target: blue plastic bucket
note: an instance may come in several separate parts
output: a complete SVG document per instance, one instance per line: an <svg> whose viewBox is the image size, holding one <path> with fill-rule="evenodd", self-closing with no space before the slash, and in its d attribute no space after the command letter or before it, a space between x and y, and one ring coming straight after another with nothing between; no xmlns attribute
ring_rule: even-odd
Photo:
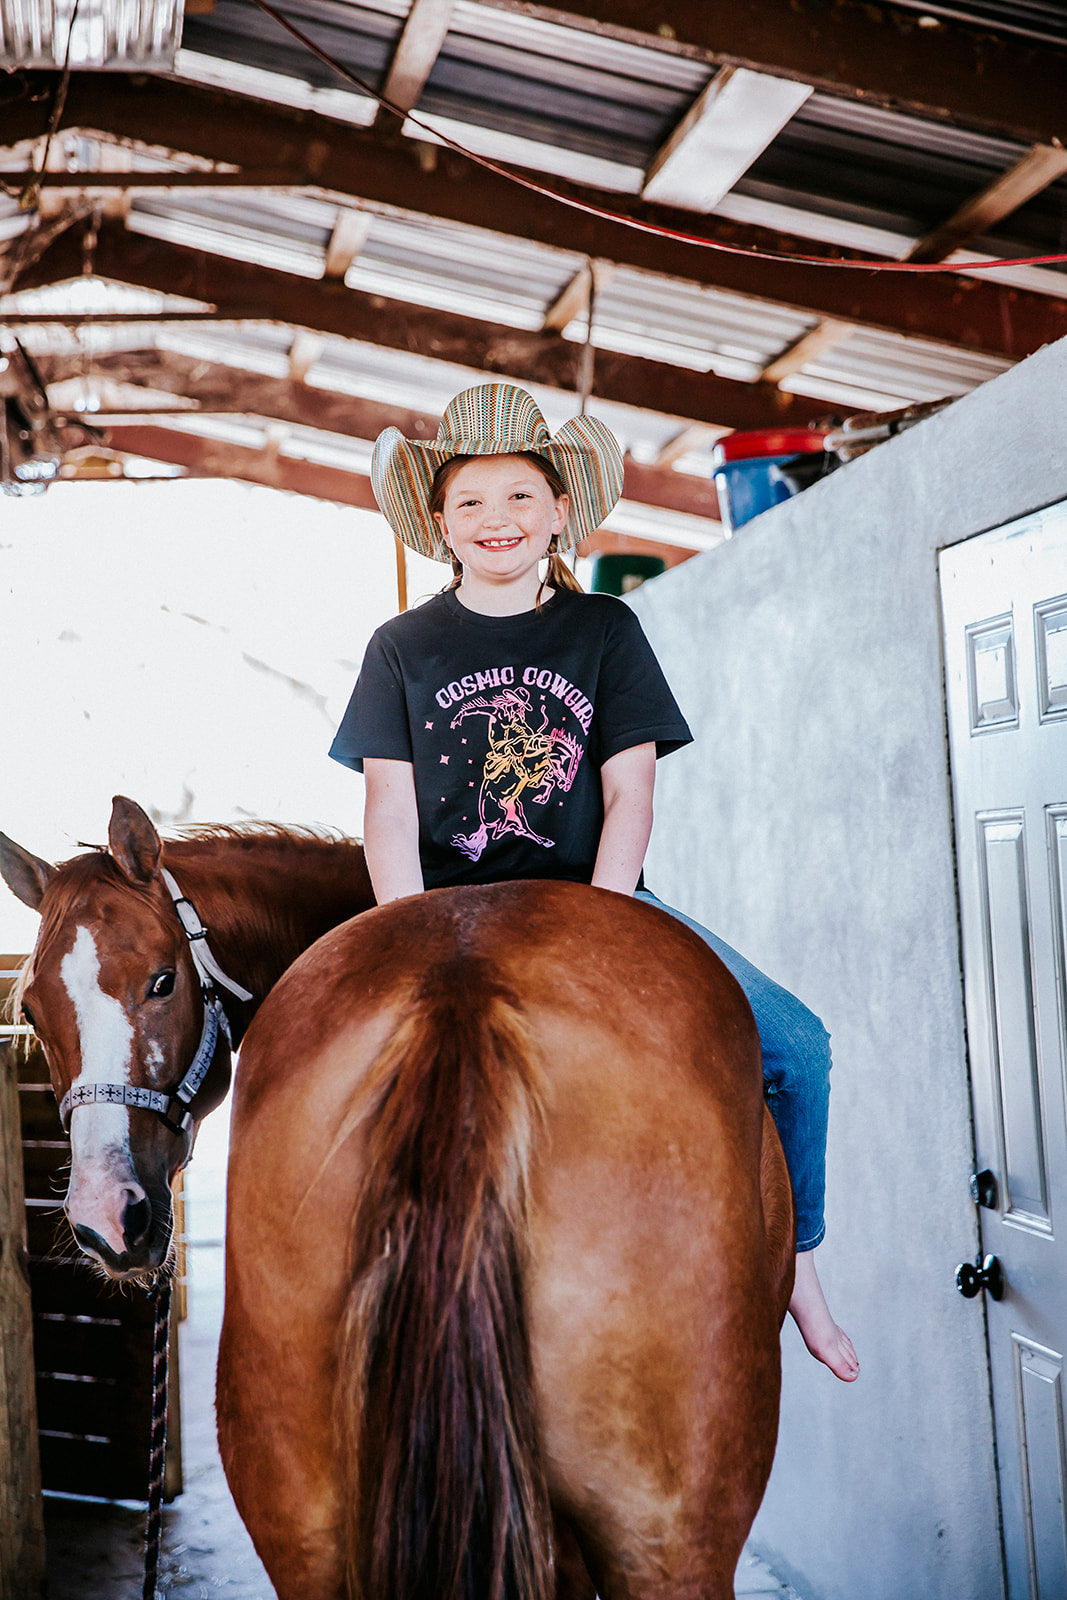
<svg viewBox="0 0 1067 1600"><path fill-rule="evenodd" d="M798 483L785 469L805 454L823 453L823 434L805 429L778 429L749 433L734 433L718 441L713 452L714 480L719 500L720 515L725 527L732 532L763 512L798 492Z"/></svg>

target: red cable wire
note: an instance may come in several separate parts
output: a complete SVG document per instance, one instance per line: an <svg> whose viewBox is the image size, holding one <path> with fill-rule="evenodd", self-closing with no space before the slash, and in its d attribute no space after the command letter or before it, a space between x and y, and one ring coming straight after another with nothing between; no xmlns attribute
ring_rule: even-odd
<svg viewBox="0 0 1067 1600"><path fill-rule="evenodd" d="M953 265L942 262L917 263L880 259L853 260L768 251L721 242L646 221L570 196L472 151L421 120L415 113L398 107L318 47L266 0L254 0L255 4L332 69L381 106L429 134L433 139L488 171L527 190L577 211L648 234L744 258L854 270L885 272L971 272L1002 267L1047 265L1067 262L1067 252L1020 258L991 258Z"/></svg>

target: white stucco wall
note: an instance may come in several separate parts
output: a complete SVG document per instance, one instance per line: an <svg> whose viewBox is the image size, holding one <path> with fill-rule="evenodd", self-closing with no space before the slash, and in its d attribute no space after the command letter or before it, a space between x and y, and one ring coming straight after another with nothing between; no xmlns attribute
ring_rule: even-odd
<svg viewBox="0 0 1067 1600"><path fill-rule="evenodd" d="M937 549L1067 497L1067 341L1062 341L744 528L726 545L643 587L633 599L695 733L695 746L661 763L647 880L660 896L705 922L817 1010L833 1034L834 1061L828 1170L828 1237L817 1258L832 1308L854 1339L863 1369L859 1383L846 1387L808 1357L791 1322L785 1330L782 1420L775 1469L755 1530L755 1544L808 1600L984 1600L1002 1593L996 1493L982 1305L955 1292L954 1267L978 1247L968 1185L972 1155L940 639Z"/></svg>

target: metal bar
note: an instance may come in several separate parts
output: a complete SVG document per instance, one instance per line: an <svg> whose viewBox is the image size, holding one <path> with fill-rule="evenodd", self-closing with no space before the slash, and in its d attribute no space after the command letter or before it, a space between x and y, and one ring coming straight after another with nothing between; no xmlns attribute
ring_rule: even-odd
<svg viewBox="0 0 1067 1600"><path fill-rule="evenodd" d="M27 1266L26 1219L20 1127L17 1057L10 1045L0 1042L0 1237L4 1242L0 1257L0 1447L4 1476L4 1515L0 1519L0 1590L11 1600L36 1600L45 1590L45 1547L34 1377L33 1326ZM23 1033L22 1028L4 1026L0 1036Z"/></svg>
<svg viewBox="0 0 1067 1600"><path fill-rule="evenodd" d="M69 327L92 326L126 326L142 324L153 327L174 323L217 322L222 314L217 311L205 310L201 311L162 311L158 313L125 312L81 313L53 312L0 312L4 326L64 326ZM20 281L20 288L25 286L25 278Z"/></svg>
<svg viewBox="0 0 1067 1600"><path fill-rule="evenodd" d="M264 190L290 192L306 187L294 182L291 172L275 168L233 172L141 172L110 169L80 172L46 172L40 175L26 171L0 170L0 183L12 194L21 193L32 183L43 190L83 194L119 190L130 192L205 191L234 188L244 191Z"/></svg>

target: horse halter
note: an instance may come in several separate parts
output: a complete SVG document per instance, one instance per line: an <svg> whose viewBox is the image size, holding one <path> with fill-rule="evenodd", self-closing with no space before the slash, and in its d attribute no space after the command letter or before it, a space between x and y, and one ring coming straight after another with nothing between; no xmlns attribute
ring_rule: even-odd
<svg viewBox="0 0 1067 1600"><path fill-rule="evenodd" d="M202 1034L194 1058L176 1088L169 1092L121 1083L80 1083L75 1079L61 1101L59 1112L64 1130L68 1132L73 1109L96 1102L125 1105L156 1112L174 1134L187 1134L195 1123L189 1106L202 1086L214 1057L220 1031L232 1051L232 1039L228 1020L215 986L220 985L241 1001L251 1001L253 994L224 974L207 943L207 932L192 902L183 895L171 872L162 868L162 877L175 906L176 913L189 943L191 957L200 980L204 1006Z"/></svg>

